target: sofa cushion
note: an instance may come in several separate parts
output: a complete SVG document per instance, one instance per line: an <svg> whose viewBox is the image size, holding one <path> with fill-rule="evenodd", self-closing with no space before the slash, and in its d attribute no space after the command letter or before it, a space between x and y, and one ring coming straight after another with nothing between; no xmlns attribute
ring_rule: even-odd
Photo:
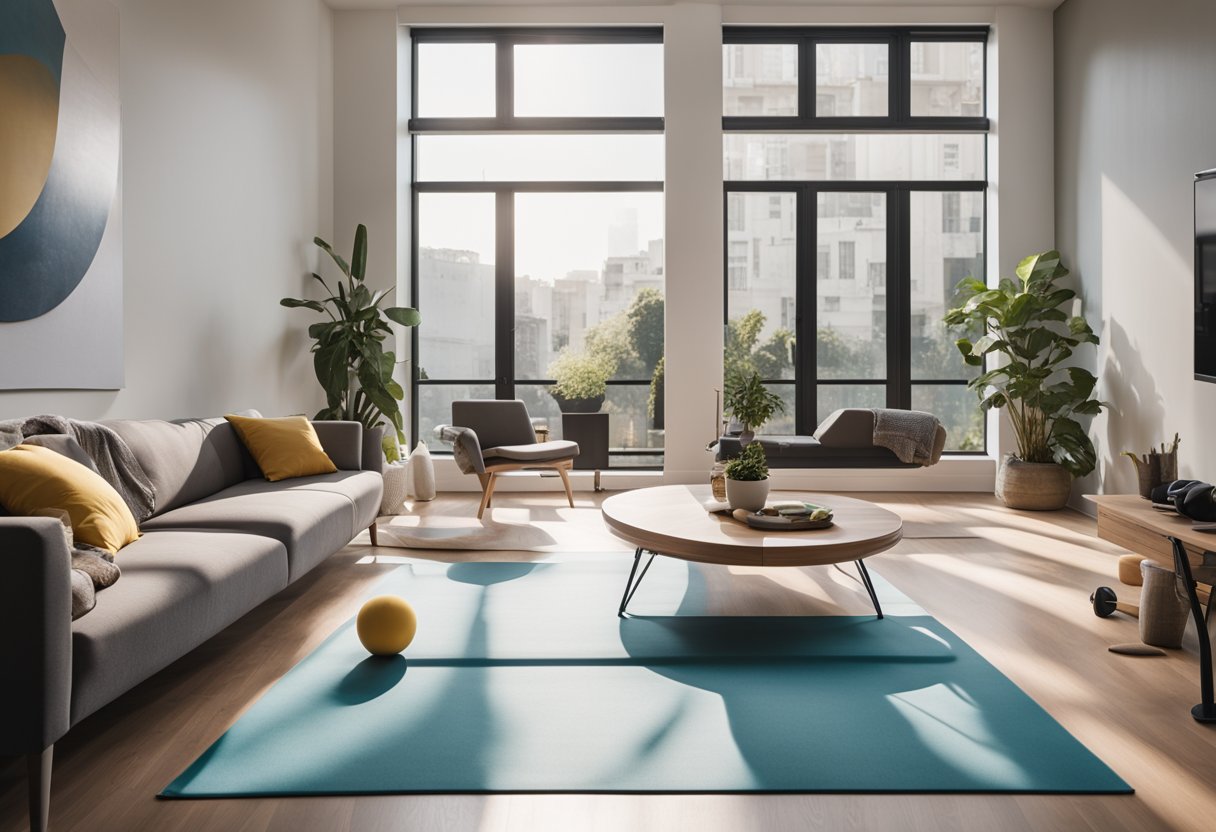
<svg viewBox="0 0 1216 832"><path fill-rule="evenodd" d="M220 418L170 421L154 420L117 420L104 423L118 433L131 449L156 488L156 506L153 517L213 494L224 488L259 474L256 465L245 449L231 424Z"/></svg>
<svg viewBox="0 0 1216 832"><path fill-rule="evenodd" d="M379 473L364 471L338 471L334 473L297 478L276 483L269 483L263 480L250 480L232 487L224 492L233 496L272 493L287 491L320 492L341 496L348 500L350 508L350 538L372 524L378 514L380 501L383 494L383 476Z"/></svg>
<svg viewBox="0 0 1216 832"><path fill-rule="evenodd" d="M287 550L290 580L295 580L348 543L357 531L354 525L356 511L351 495L295 486L289 483L271 483L259 479L240 482L208 497L149 519L142 527L145 531L169 529L231 531L263 536L279 541Z"/></svg>
<svg viewBox="0 0 1216 832"><path fill-rule="evenodd" d="M257 463L265 479L272 482L301 477L333 473L337 471L337 467L323 449L311 422L304 416L269 418L257 418L228 415L224 418L234 426L243 443Z"/></svg>
<svg viewBox="0 0 1216 832"><path fill-rule="evenodd" d="M920 467L912 463L903 463L888 449L874 446L855 448L825 446L813 437L792 435L788 436L758 436L754 439L764 447L769 468L911 468ZM738 437L724 436L719 439L717 458L724 461L738 456L742 449Z"/></svg>
<svg viewBox="0 0 1216 832"><path fill-rule="evenodd" d="M139 528L130 509L116 490L94 470L47 447L23 444L0 452L0 503L18 515L34 515L51 508L67 512L75 538L80 542L115 553L139 537Z"/></svg>
<svg viewBox="0 0 1216 832"><path fill-rule="evenodd" d="M122 579L98 593L95 609L72 624L73 677L71 717L73 724L182 656L285 587L288 581L288 560L283 545L272 538L232 533L201 531L159 531L147 533L122 551Z"/></svg>

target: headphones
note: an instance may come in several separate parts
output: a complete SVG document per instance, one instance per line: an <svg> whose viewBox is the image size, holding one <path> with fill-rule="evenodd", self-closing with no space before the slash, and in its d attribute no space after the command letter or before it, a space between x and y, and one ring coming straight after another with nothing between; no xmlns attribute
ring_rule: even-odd
<svg viewBox="0 0 1216 832"><path fill-rule="evenodd" d="M1158 486L1151 491L1151 500L1155 503L1172 503L1179 514L1194 520L1205 521L1216 521L1216 490L1211 483L1195 480L1177 480Z"/></svg>

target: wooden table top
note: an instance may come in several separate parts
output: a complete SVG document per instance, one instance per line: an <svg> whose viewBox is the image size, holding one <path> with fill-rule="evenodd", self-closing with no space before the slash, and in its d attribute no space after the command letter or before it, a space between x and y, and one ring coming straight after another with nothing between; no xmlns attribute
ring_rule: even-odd
<svg viewBox="0 0 1216 832"><path fill-rule="evenodd" d="M601 506L605 524L618 536L636 546L681 559L718 564L761 566L804 566L852 561L881 552L895 545L902 538L902 520L897 514L860 499L821 493L782 493L782 499L797 499L831 507L834 511L834 525L826 529L788 532L756 530L725 515L711 514L702 505L712 499L710 485L672 485L632 490L608 497Z"/></svg>
<svg viewBox="0 0 1216 832"><path fill-rule="evenodd" d="M1113 539L1105 534L1107 530L1103 521L1122 520L1164 537L1176 537L1188 546L1201 551L1216 549L1216 533L1195 530L1191 520L1176 513L1155 509L1149 501L1137 495L1084 495L1084 498L1096 504L1098 509L1099 535L1105 539ZM1112 541L1138 552L1138 550L1120 537Z"/></svg>

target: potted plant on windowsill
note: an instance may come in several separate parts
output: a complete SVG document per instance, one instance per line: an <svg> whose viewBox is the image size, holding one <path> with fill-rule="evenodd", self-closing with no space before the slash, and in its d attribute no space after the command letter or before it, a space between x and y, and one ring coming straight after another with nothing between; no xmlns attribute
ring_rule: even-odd
<svg viewBox="0 0 1216 832"><path fill-rule="evenodd" d="M1068 315L1061 307L1072 303L1077 293L1057 285L1069 273L1054 250L1024 258L1016 268L1017 281L1002 279L995 289L972 277L959 283L961 306L948 311L944 319L947 325L985 332L977 341L962 337L955 342L968 365L980 366L989 354L1003 359L999 365L970 380L967 385L979 394L981 409L1006 408L1016 436L1017 452L1002 459L995 493L1011 508L1046 510L1063 508L1069 496L1072 478L1087 475L1096 466L1096 450L1076 416L1094 416L1106 405L1092 396L1097 380L1087 369L1065 365L1078 345L1100 341L1082 315Z"/></svg>
<svg viewBox="0 0 1216 832"><path fill-rule="evenodd" d="M740 445L747 446L755 436L755 430L759 428L777 412L784 412L784 403L778 396L767 389L763 384L758 373L753 373L749 376L733 374L727 378L724 404L726 412L742 425L742 431L739 436Z"/></svg>
<svg viewBox="0 0 1216 832"><path fill-rule="evenodd" d="M727 501L732 509L743 509L754 512L764 508L769 492L769 471L763 446L756 441L745 446L739 456L727 462L725 468Z"/></svg>
<svg viewBox="0 0 1216 832"><path fill-rule="evenodd" d="M563 413L597 413L604 402L608 378L613 370L605 360L597 356L564 350L549 367L548 372L555 382L549 391Z"/></svg>

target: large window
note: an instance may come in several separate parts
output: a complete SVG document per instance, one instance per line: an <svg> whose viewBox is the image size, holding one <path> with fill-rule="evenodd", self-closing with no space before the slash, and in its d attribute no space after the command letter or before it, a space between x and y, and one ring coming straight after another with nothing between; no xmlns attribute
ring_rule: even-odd
<svg viewBox="0 0 1216 832"><path fill-rule="evenodd" d="M609 414L611 459L614 467L654 466L661 462L663 440L661 399L656 409L650 390L662 368L664 311L662 42L659 30L414 30L414 139L414 300L427 324L414 330L414 433L437 450L447 450L432 438L434 425L449 422L451 401L460 398L522 398L534 417L547 419L551 438L561 438L561 415L550 392L552 364L564 354L593 359L610 372L604 410Z"/></svg>
<svg viewBox="0 0 1216 832"><path fill-rule="evenodd" d="M986 118L983 110L985 30L823 29L726 29L724 49L724 166L727 225L726 372L756 372L787 404L785 415L767 424L766 432L807 434L836 407L888 407L927 410L941 418L949 433L948 451L983 451L984 420L965 382L978 371L963 364L942 321L960 279L985 275Z"/></svg>

